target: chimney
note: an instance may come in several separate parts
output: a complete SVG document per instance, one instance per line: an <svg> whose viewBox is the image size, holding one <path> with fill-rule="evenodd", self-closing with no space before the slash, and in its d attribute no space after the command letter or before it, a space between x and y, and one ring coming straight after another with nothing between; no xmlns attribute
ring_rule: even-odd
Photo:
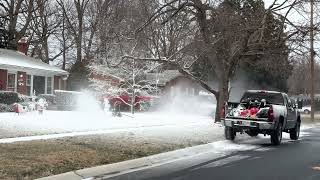
<svg viewBox="0 0 320 180"><path fill-rule="evenodd" d="M28 38L24 37L22 38L18 41L18 43L17 50L22 53L26 55L27 55L29 43L28 45Z"/></svg>

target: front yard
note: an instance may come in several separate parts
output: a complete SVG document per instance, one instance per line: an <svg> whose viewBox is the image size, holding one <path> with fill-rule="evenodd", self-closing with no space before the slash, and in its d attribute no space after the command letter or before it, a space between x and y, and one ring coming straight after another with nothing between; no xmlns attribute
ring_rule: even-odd
<svg viewBox="0 0 320 180"><path fill-rule="evenodd" d="M79 169L128 160L181 148L206 143L224 138L221 126L213 123L213 119L208 116L185 114L187 115L164 113L138 113L133 116L129 114L124 114L121 118L117 117L112 117L110 113L96 112L70 112L46 111L42 116L35 112L19 115L12 113L0 113L0 179L32 179L66 172ZM37 140L33 140L36 134Z"/></svg>
<svg viewBox="0 0 320 180"><path fill-rule="evenodd" d="M31 179L58 174L74 170L122 161L141 157L181 148L185 146L185 144L164 143L160 144L154 142L126 140L118 137L84 137L80 138L69 138L53 140L28 142L9 144L0 144L0 179Z"/></svg>
<svg viewBox="0 0 320 180"><path fill-rule="evenodd" d="M87 136L68 137L59 139L32 141L28 142L20 142L5 144L0 144L0 179L31 179L58 174L74 170L122 161L137 158L181 148L215 141L223 138L222 130L219 125L209 126L202 124L202 125L175 127L158 127L149 129L147 128L134 131L112 134L107 134Z"/></svg>

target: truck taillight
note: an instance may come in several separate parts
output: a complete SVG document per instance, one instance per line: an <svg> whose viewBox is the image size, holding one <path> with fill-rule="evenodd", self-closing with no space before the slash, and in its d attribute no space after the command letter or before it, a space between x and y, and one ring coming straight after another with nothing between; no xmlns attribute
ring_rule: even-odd
<svg viewBox="0 0 320 180"><path fill-rule="evenodd" d="M274 115L273 108L271 105L268 111L268 120L270 121L274 121Z"/></svg>

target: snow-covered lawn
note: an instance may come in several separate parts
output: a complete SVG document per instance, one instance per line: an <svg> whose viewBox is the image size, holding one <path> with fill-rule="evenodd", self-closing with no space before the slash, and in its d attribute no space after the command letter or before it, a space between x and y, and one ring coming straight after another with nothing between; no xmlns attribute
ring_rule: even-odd
<svg viewBox="0 0 320 180"><path fill-rule="evenodd" d="M43 115L41 115L35 112L18 115L14 113L0 113L0 143L35 140L77 136L119 133L120 132L133 132L142 136L151 137L155 137L159 139L178 139L189 136L192 134L195 136L199 135L199 141L204 139L213 140L212 135L223 139L223 126L214 123L213 117L203 115L186 113L151 112L147 113L137 113L133 115L129 113L123 113L122 117L114 117L108 112L97 111L93 112L67 111L45 111ZM22 136L28 136L27 138L13 139L4 139L7 138L21 137ZM313 125L304 125L302 129L306 128ZM211 138L206 138L207 136Z"/></svg>
<svg viewBox="0 0 320 180"><path fill-rule="evenodd" d="M184 126L194 124L203 124L208 125L212 124L214 120L210 116L206 116L187 114L161 113L137 113L133 115L124 112L122 117L114 117L108 112L106 113L101 111L91 112L69 111L45 111L43 115L41 115L35 112L18 115L14 113L0 113L0 138L29 135L78 132L88 132L106 130L123 130L133 128L141 128L163 126Z"/></svg>

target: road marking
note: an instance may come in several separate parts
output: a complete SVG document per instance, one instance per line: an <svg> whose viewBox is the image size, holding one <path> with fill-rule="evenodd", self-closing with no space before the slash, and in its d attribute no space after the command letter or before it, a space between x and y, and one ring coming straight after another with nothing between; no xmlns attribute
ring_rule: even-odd
<svg viewBox="0 0 320 180"><path fill-rule="evenodd" d="M232 163L233 162L242 160L250 157L251 156L243 155L237 155L233 156L223 159L216 161L200 167L193 170L196 170L206 168L211 168L221 166Z"/></svg>

